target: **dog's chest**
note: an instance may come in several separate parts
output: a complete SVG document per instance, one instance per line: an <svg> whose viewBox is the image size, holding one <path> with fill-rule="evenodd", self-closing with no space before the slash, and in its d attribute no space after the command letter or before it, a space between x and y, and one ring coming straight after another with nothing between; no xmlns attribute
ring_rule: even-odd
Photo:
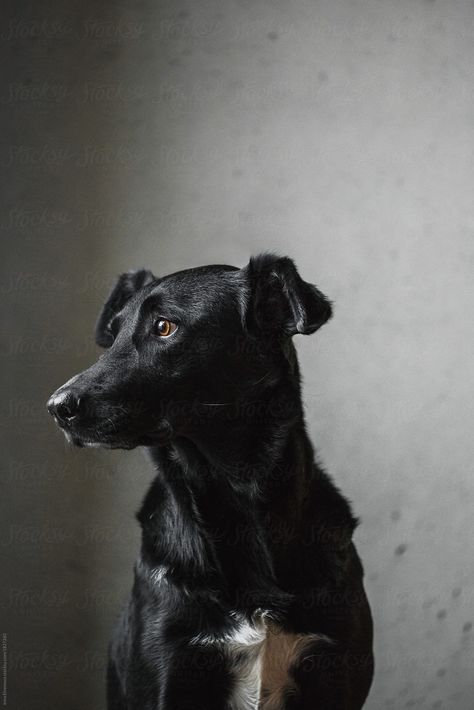
<svg viewBox="0 0 474 710"><path fill-rule="evenodd" d="M234 683L229 704L229 710L255 710L259 707L262 685L262 674L264 646L266 637L266 630L254 627L246 622L234 636L224 643L224 652L229 660L230 669L234 678Z"/></svg>
<svg viewBox="0 0 474 710"><path fill-rule="evenodd" d="M222 634L210 635L201 634L192 639L192 645L211 645L216 647L225 655L233 681L231 692L228 705L229 710L257 710L261 695L263 655L267 631L264 615L260 614L249 622L242 614L232 613L233 625L232 629Z"/></svg>
<svg viewBox="0 0 474 710"><path fill-rule="evenodd" d="M268 619L265 613L257 613L250 621L238 613L233 613L232 618L235 623L231 631L218 635L209 635L201 634L192 639L192 644L215 646L225 655L233 681L227 708L231 710L280 710L284 692L294 690L288 671L304 649L308 643L320 638L312 634L304 635L297 635L284 632Z"/></svg>

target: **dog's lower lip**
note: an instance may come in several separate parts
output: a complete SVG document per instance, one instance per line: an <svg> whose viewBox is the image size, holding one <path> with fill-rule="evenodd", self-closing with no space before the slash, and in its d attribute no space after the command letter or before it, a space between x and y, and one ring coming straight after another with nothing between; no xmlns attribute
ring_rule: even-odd
<svg viewBox="0 0 474 710"><path fill-rule="evenodd" d="M70 438L70 441L76 446L81 448L86 447L103 445L99 441L91 439L84 437L79 434L71 432L66 430L66 432Z"/></svg>
<svg viewBox="0 0 474 710"><path fill-rule="evenodd" d="M76 438L73 437L72 440L73 444L79 448L98 448L102 447L107 448L113 448L113 445L109 442L104 441L104 442L88 440L84 439Z"/></svg>
<svg viewBox="0 0 474 710"><path fill-rule="evenodd" d="M108 443L106 440L100 441L102 440L94 439L90 438L79 435L74 435L73 433L72 437L74 443L78 445L83 447L88 446L94 446L105 445Z"/></svg>
<svg viewBox="0 0 474 710"><path fill-rule="evenodd" d="M100 439L93 439L83 438L74 434L71 438L72 443L79 448L88 448L123 449L125 450L135 448L136 444L130 441L107 439L108 438Z"/></svg>

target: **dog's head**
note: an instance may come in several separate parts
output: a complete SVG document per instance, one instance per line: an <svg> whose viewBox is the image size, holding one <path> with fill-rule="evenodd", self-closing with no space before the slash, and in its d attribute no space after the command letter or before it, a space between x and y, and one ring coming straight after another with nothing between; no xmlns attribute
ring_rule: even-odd
<svg viewBox="0 0 474 710"><path fill-rule="evenodd" d="M331 315L331 304L316 287L302 280L291 259L265 254L252 259L244 269L220 265L198 267L158 278L146 269L121 275L100 315L96 329L96 343L106 350L94 365L70 380L53 394L47 407L69 439L78 445L99 445L122 448L168 443L174 436L185 436L203 425L212 426L212 416L238 422L259 415L253 404L269 400L272 392L299 386L291 335L314 333Z"/></svg>

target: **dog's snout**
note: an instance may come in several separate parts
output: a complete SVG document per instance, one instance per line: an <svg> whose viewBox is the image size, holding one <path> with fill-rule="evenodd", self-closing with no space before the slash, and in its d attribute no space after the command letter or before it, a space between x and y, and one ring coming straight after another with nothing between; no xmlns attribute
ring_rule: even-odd
<svg viewBox="0 0 474 710"><path fill-rule="evenodd" d="M47 408L51 415L55 416L60 424L64 425L73 421L78 415L80 407L80 398L76 393L71 390L64 390L52 395L47 404Z"/></svg>

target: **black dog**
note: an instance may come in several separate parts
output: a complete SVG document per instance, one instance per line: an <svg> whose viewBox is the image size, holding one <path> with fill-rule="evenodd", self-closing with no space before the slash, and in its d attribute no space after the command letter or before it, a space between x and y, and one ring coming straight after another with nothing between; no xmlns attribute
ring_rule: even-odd
<svg viewBox="0 0 474 710"><path fill-rule="evenodd" d="M317 463L305 429L297 359L291 335L313 333L331 317L331 305L318 289L302 280L291 260L267 254L252 259L244 269L219 265L194 268L158 279L145 270L122 275L105 306L96 329L97 344L109 349L96 363L55 392L47 406L70 440L79 446L100 445L116 448L148 447L158 474L138 515L144 534L131 599L111 643L108 677L108 709L113 710L354 710L362 708L373 677L372 621L362 582L363 570L351 538L356 524L349 505Z"/></svg>

